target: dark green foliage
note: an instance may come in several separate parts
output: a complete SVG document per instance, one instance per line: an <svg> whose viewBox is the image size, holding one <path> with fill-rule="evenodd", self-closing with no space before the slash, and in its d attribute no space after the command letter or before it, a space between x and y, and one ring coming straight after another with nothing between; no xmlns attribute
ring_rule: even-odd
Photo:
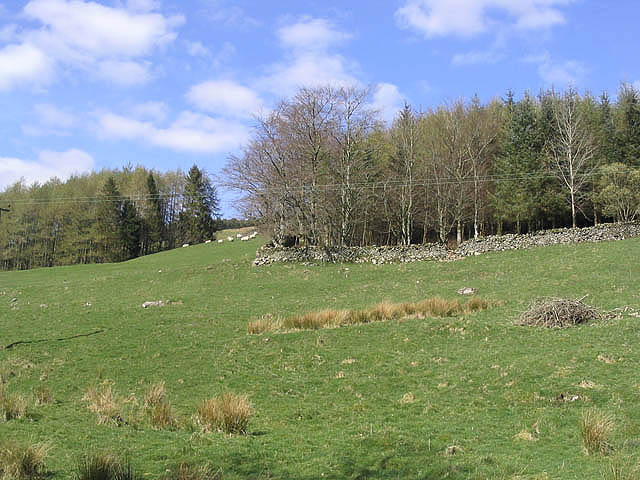
<svg viewBox="0 0 640 480"><path fill-rule="evenodd" d="M210 180L196 165L193 165L189 171L185 181L185 185L183 197L183 209L179 216L179 222L182 242L191 244L200 243L211 238L215 230L216 224L216 218L219 217L217 193Z"/></svg>

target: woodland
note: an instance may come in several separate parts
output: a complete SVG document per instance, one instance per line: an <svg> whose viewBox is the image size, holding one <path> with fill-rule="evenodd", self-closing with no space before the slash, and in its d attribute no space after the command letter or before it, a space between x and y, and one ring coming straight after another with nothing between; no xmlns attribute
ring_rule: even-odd
<svg viewBox="0 0 640 480"><path fill-rule="evenodd" d="M61 265L120 261L214 238L219 228L257 223L276 245L352 246L357 245L404 245L429 242L454 243L489 234L532 232L549 228L585 226L610 221L633 221L640 209L640 93L633 85L622 83L613 101L606 92L595 98L590 92L543 90L536 95L526 92L518 99L513 92L484 103L476 96L468 100L460 99L421 111L406 104L388 126L371 107L371 90L352 87L301 88L294 97L280 101L267 115L256 119L252 138L239 153L230 155L222 172L214 178L195 165L186 174L180 171L157 172L141 166L95 172L28 185L22 180L0 191L0 269L7 270ZM242 193L237 208L245 221L221 220L217 187Z"/></svg>

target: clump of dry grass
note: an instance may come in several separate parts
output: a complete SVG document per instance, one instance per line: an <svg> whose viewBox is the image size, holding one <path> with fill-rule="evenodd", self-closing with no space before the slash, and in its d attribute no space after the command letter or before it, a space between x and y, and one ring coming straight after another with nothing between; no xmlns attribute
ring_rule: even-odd
<svg viewBox="0 0 640 480"><path fill-rule="evenodd" d="M143 478L135 472L131 464L128 460L122 460L110 453L106 452L101 452L91 455L87 455L78 463L75 474L76 480L140 480Z"/></svg>
<svg viewBox="0 0 640 480"><path fill-rule="evenodd" d="M35 401L36 405L44 405L53 403L54 399L53 394L50 389L43 385L40 385L35 392Z"/></svg>
<svg viewBox="0 0 640 480"><path fill-rule="evenodd" d="M595 409L589 409L583 412L580 422L580 429L584 447L587 454L592 454L596 453L609 454L614 450L610 440L611 435L615 428L615 424L612 416L601 412Z"/></svg>
<svg viewBox="0 0 640 480"><path fill-rule="evenodd" d="M166 474L163 478L163 480L222 480L222 472L219 470L215 470L210 465L192 466L185 462L182 462L175 467L172 471Z"/></svg>
<svg viewBox="0 0 640 480"><path fill-rule="evenodd" d="M23 418L27 415L27 402L21 395L15 394L9 394L4 386L0 384L0 422Z"/></svg>
<svg viewBox="0 0 640 480"><path fill-rule="evenodd" d="M247 395L243 394L239 395L231 393L224 393L219 396L204 401L198 405L195 417L195 423L201 427L205 432L215 430L230 434L246 434L249 421L253 414L253 410Z"/></svg>
<svg viewBox="0 0 640 480"><path fill-rule="evenodd" d="M633 467L629 459L627 457L622 459L614 459L603 471L603 480L638 480L640 477L638 466Z"/></svg>
<svg viewBox="0 0 640 480"><path fill-rule="evenodd" d="M0 444L0 479L5 480L15 480L32 478L43 474L45 470L45 460L50 449L49 445L41 443L22 445L11 443Z"/></svg>
<svg viewBox="0 0 640 480"><path fill-rule="evenodd" d="M127 423L124 418L124 414L123 401L115 393L113 389L113 385L111 381L106 381L97 386L91 385L85 393L82 399L87 402L89 410L97 414L98 420L98 424L115 423L120 425Z"/></svg>
<svg viewBox="0 0 640 480"><path fill-rule="evenodd" d="M544 298L534 300L526 311L522 313L516 322L517 325L542 327L553 328L565 328L606 318L606 315L602 313L595 308L585 304L580 299L576 300L557 298Z"/></svg>
<svg viewBox="0 0 640 480"><path fill-rule="evenodd" d="M161 429L172 429L177 427L179 423L171 405L167 398L165 387L165 382L160 382L151 386L145 395L144 400L143 412L147 415L154 428Z"/></svg>
<svg viewBox="0 0 640 480"><path fill-rule="evenodd" d="M270 315L265 315L258 319L250 321L247 328L248 334L258 334L268 332L279 332L297 330L314 330L324 328L334 328L342 326L394 320L410 317L449 317L464 314L471 313L488 308L492 304L488 301L473 296L465 305L458 300L451 300L435 297L412 303L401 303L381 302L368 309L350 310L323 310L315 312L310 312L281 319Z"/></svg>

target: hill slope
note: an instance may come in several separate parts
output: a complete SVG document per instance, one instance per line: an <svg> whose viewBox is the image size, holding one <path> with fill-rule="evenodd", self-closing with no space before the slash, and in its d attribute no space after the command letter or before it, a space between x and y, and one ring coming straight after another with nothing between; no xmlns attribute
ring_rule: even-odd
<svg viewBox="0 0 640 480"><path fill-rule="evenodd" d="M620 458L638 461L640 437L637 367L640 361L638 320L632 317L564 330L539 330L514 326L511 321L536 296L588 297L588 303L606 310L628 305L639 309L640 239L619 242L551 247L481 256L450 263L420 263L396 265L276 265L258 268L250 266L258 244L250 242L201 245L162 253L119 264L80 266L0 273L0 345L37 340L0 351L0 374L9 392L23 395L30 403L30 417L0 423L0 439L50 442L49 469L55 478L69 478L79 455L87 451L109 449L128 453L137 469L154 479L179 462L212 463L226 478L598 478L607 464ZM463 285L476 287L481 297L502 302L500 306L462 318L416 319L325 330L251 336L245 332L248 319L265 314L284 315L328 308L361 308L383 300L414 301L437 295L452 299ZM101 425L82 399L89 385L111 380L117 394L140 402L149 386L162 380L183 426L175 430L157 430L132 415L128 426ZM199 401L226 391L248 394L256 412L247 435L202 434L188 423ZM617 453L612 457L584 456L578 424L585 407L615 413L617 427L612 438ZM32 400L41 386L51 390L56 403L35 407ZM143 309L141 303L152 300L168 300L167 306ZM459 447L455 455L445 455L451 445Z"/></svg>

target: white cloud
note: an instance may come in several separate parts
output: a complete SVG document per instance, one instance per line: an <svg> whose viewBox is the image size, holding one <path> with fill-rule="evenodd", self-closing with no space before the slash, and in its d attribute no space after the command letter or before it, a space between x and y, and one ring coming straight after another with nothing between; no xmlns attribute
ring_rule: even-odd
<svg viewBox="0 0 640 480"><path fill-rule="evenodd" d="M39 22L41 26L16 33L15 28L5 27L0 34L13 42L0 50L0 89L7 90L22 84L44 86L51 82L57 69L62 65L94 73L99 77L120 85L137 85L150 80L148 64L140 59L174 40L177 35L175 29L184 22L183 16L167 16L151 11L156 6L152 0L131 0L127 9L106 6L95 2L79 0L31 0L24 6L23 15L28 19Z"/></svg>
<svg viewBox="0 0 640 480"><path fill-rule="evenodd" d="M97 67L96 74L103 79L111 83L122 86L129 86L146 84L151 77L148 67L148 63L143 63L127 60L107 60L99 62Z"/></svg>
<svg viewBox="0 0 640 480"><path fill-rule="evenodd" d="M334 27L331 23L324 19L305 16L299 21L293 24L282 27L278 32L278 36L282 45L286 48L308 50L318 50L323 51L328 49L329 47L342 44L352 36Z"/></svg>
<svg viewBox="0 0 640 480"><path fill-rule="evenodd" d="M199 41L192 42L190 41L185 41L186 46L187 52L190 56L198 57L197 56L205 57L210 55L210 51Z"/></svg>
<svg viewBox="0 0 640 480"><path fill-rule="evenodd" d="M28 184L35 182L45 183L50 178L57 177L62 180L69 178L72 174L87 172L93 169L94 165L94 160L89 154L81 150L75 149L60 152L44 150L39 153L37 161L28 161L15 158L0 158L0 187L6 187L22 179Z"/></svg>
<svg viewBox="0 0 640 480"><path fill-rule="evenodd" d="M127 0L127 8L130 10L140 12L148 12L159 8L159 0Z"/></svg>
<svg viewBox="0 0 640 480"><path fill-rule="evenodd" d="M209 7L206 13L209 18L214 22L230 27L241 28L243 29L252 28L257 26L261 23L256 19L247 14L244 10L236 5L228 5L228 2L224 0L208 0Z"/></svg>
<svg viewBox="0 0 640 480"><path fill-rule="evenodd" d="M165 128L158 127L152 122L138 120L111 113L100 114L98 118L99 134L108 138L132 140L141 140L153 146L179 151L195 153L215 153L224 152L239 147L249 139L249 129L241 123L227 120L183 110L174 122Z"/></svg>
<svg viewBox="0 0 640 480"><path fill-rule="evenodd" d="M25 83L38 86L48 83L53 73L53 65L50 59L38 48L30 44L25 43L23 44L15 44L6 46L0 50L0 90L7 90Z"/></svg>
<svg viewBox="0 0 640 480"><path fill-rule="evenodd" d="M586 68L581 62L574 60L569 60L562 62L555 62L549 53L547 52L538 55L526 57L524 61L528 63L538 64L537 70L540 77L548 86L564 86L575 85L579 83L586 73Z"/></svg>
<svg viewBox="0 0 640 480"><path fill-rule="evenodd" d="M163 123L167 118L170 109L166 103L162 102L149 101L135 105L131 110L135 117L142 120L150 120L159 123Z"/></svg>
<svg viewBox="0 0 640 480"><path fill-rule="evenodd" d="M98 3L75 0L32 0L24 8L25 15L41 22L52 37L71 48L97 57L114 56L133 57L148 54L154 48L173 41L177 35L173 29L183 23L185 18L178 16L166 17L158 13L141 13L105 6Z"/></svg>
<svg viewBox="0 0 640 480"><path fill-rule="evenodd" d="M341 55L331 51L331 47L343 42L350 36L338 30L326 21L305 17L298 22L281 28L278 33L282 46L288 49L285 60L271 65L266 68L267 74L257 81L258 87L281 96L291 96L302 86L310 87L330 84L336 86L358 85L360 83L355 76L357 65L353 62L349 62Z"/></svg>
<svg viewBox="0 0 640 480"><path fill-rule="evenodd" d="M484 52L480 51L473 51L462 54L457 54L453 56L452 63L455 66L474 65L481 64L494 64L500 61L502 55L494 51L488 51Z"/></svg>
<svg viewBox="0 0 640 480"><path fill-rule="evenodd" d="M256 92L248 88L228 80L218 80L214 81L209 81L198 84L190 88L186 95L191 104L202 110L211 112L226 116L248 118L260 111L262 107L262 102Z"/></svg>
<svg viewBox="0 0 640 480"><path fill-rule="evenodd" d="M45 126L66 129L70 128L76 123L76 119L74 115L64 111L51 104L35 104L34 110L40 124Z"/></svg>
<svg viewBox="0 0 640 480"><path fill-rule="evenodd" d="M373 95L372 103L370 105L371 109L378 111L380 116L385 122L390 123L394 120L399 110L401 110L404 104L406 97L403 96L396 85L388 83L380 83L376 85Z"/></svg>
<svg viewBox="0 0 640 480"><path fill-rule="evenodd" d="M573 0L405 0L403 5L395 12L396 19L403 28L411 28L429 37L449 35L456 35L466 37L483 33L498 25L509 24L520 30L531 30L548 28L566 22L560 8L573 2ZM504 20L505 15L509 20Z"/></svg>

